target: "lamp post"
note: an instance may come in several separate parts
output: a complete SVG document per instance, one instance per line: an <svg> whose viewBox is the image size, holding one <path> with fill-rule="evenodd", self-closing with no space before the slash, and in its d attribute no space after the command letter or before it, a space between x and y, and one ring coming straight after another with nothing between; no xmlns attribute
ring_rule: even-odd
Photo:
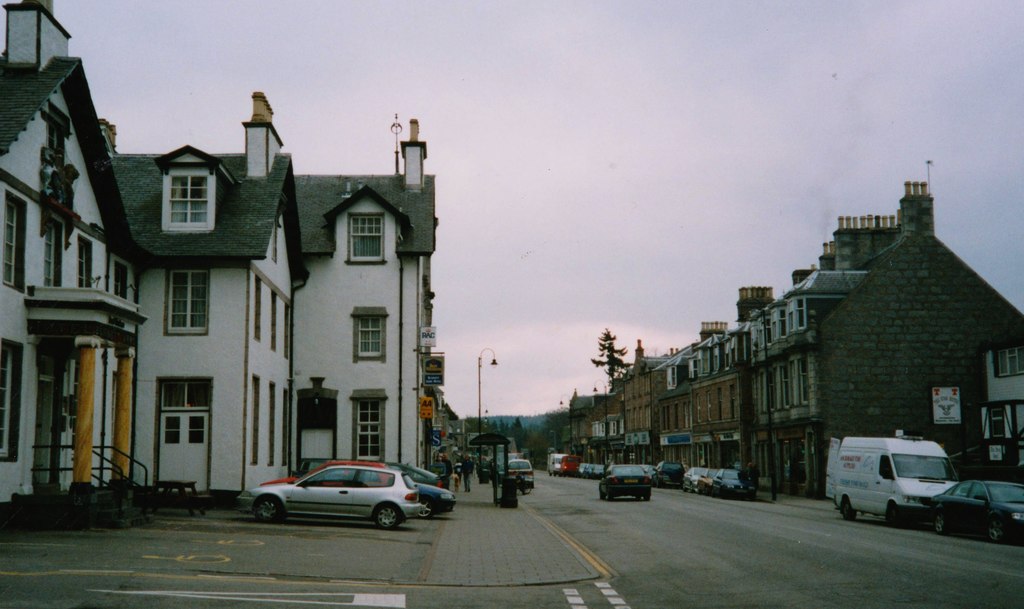
<svg viewBox="0 0 1024 609"><path fill-rule="evenodd" d="M483 357L484 353L489 351L492 356L491 366L497 366L496 355L493 349L486 347L480 352L478 359L478 439L482 432L482 378L481 374ZM481 462L482 447L478 445L478 468Z"/></svg>
<svg viewBox="0 0 1024 609"><path fill-rule="evenodd" d="M604 410L604 421L603 430L605 455L604 456L604 464L606 467L609 463L608 455L610 452L608 422L609 424L608 397L608 393L607 384L603 384L605 391L603 396ZM595 395L595 407L598 388L597 384L602 384L596 381L593 391Z"/></svg>

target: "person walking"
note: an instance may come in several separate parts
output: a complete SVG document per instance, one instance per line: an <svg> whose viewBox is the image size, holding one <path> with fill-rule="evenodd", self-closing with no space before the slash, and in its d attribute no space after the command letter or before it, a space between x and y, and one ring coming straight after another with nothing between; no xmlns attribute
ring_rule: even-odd
<svg viewBox="0 0 1024 609"><path fill-rule="evenodd" d="M456 460L453 467L454 473L453 471L454 491L459 491L460 487L460 483L462 476L462 464L460 460L459 461L456 455Z"/></svg>
<svg viewBox="0 0 1024 609"><path fill-rule="evenodd" d="M448 457L447 453L441 453L441 463L444 469L441 477L442 479L442 486L446 489L450 489L451 478L453 473L453 467Z"/></svg>
<svg viewBox="0 0 1024 609"><path fill-rule="evenodd" d="M466 492L470 492L470 481L471 481L474 468L474 463L471 456L467 455L462 463L462 475L464 488Z"/></svg>

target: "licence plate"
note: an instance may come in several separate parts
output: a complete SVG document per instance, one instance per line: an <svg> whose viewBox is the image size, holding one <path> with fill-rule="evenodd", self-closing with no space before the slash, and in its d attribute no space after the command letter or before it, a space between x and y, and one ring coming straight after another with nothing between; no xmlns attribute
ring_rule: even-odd
<svg viewBox="0 0 1024 609"><path fill-rule="evenodd" d="M628 478L623 481L627 484L636 484L639 480L635 478Z"/></svg>

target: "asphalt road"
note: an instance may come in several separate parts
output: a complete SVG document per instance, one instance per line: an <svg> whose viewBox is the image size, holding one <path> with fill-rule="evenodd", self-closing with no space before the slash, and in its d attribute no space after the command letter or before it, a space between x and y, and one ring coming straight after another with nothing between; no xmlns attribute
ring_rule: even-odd
<svg viewBox="0 0 1024 609"><path fill-rule="evenodd" d="M248 606L295 609L317 607L600 609L654 609L684 607L887 608L1020 607L1024 602L1024 546L997 546L975 537L940 537L926 528L894 529L873 518L846 523L826 502L780 499L779 503L720 500L657 488L650 503L627 499L599 501L594 481L551 478L539 472L537 487L514 511L494 508L474 489L475 506L462 502L453 515L429 521L415 521L396 531L380 531L367 524L302 521L267 526L229 512L200 517L162 513L153 525L124 531L32 532L0 530L0 608L155 609L188 607L219 609ZM550 560L553 548L561 560L574 561L564 572L578 576L554 583L506 577L470 585L458 585L460 568L516 546L516 556L501 556L504 570ZM478 536L487 543L473 557L444 554L452 532L471 523L499 534ZM546 547L545 556L531 551Z"/></svg>

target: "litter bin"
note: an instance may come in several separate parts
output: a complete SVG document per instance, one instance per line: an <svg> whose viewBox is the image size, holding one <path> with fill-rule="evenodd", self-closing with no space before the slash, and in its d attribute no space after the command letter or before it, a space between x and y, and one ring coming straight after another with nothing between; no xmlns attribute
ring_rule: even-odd
<svg viewBox="0 0 1024 609"><path fill-rule="evenodd" d="M502 479L501 492L500 507L505 508L518 508L517 487L517 480L513 477L506 477Z"/></svg>

